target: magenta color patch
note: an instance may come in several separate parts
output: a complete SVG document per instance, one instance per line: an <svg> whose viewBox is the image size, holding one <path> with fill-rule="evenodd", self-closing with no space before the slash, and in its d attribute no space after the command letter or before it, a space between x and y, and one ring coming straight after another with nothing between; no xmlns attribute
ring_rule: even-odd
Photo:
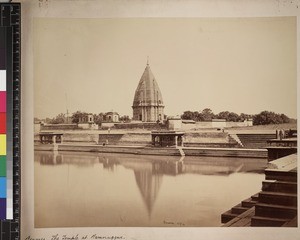
<svg viewBox="0 0 300 240"><path fill-rule="evenodd" d="M0 91L0 112L6 112L6 92L2 91Z"/></svg>

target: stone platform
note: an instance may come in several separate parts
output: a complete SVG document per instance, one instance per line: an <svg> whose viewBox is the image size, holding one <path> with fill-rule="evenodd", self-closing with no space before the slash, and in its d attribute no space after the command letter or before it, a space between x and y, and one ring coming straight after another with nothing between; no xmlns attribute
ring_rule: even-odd
<svg viewBox="0 0 300 240"><path fill-rule="evenodd" d="M297 227L297 173L297 154L294 154L275 160L269 163L268 167L265 171L265 179L262 183L262 191L234 207L221 215L221 220L224 224L223 227L236 227L241 226L264 227L277 227L281 226L286 227Z"/></svg>

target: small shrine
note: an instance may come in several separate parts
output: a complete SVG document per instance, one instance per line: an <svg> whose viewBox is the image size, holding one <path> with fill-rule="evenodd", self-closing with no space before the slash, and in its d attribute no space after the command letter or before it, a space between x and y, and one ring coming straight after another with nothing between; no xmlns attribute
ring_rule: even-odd
<svg viewBox="0 0 300 240"><path fill-rule="evenodd" d="M183 138L184 132L182 131L176 131L167 130L163 131L153 131L151 132L152 146L159 147L183 147Z"/></svg>
<svg viewBox="0 0 300 240"><path fill-rule="evenodd" d="M45 144L52 144L63 143L63 133L44 132L40 133L39 132L40 143Z"/></svg>

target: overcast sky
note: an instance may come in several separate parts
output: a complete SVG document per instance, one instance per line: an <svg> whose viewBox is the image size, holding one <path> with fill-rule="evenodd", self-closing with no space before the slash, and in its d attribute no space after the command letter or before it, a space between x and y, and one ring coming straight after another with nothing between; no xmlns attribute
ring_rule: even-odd
<svg viewBox="0 0 300 240"><path fill-rule="evenodd" d="M132 117L132 105L135 91L146 65L148 55L151 69L161 90L165 106L165 114L170 115L182 114L186 110L198 111L208 107L215 113L226 110L239 113L243 112L253 114L266 110L283 113L296 119L296 17L279 18L241 18L223 19L219 18L141 19L63 19L38 18L34 20L34 48L35 116L40 118L53 117L60 113L65 113L67 107L70 113L79 110L94 113L113 111Z"/></svg>

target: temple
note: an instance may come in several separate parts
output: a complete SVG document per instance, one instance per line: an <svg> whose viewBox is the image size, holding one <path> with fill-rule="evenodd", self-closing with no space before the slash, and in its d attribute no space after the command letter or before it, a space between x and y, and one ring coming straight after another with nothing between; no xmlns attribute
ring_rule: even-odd
<svg viewBox="0 0 300 240"><path fill-rule="evenodd" d="M148 122L156 122L164 120L164 106L161 92L156 81L154 76L150 68L148 61L143 74L139 82L137 89L136 88L132 109L133 107L133 120L137 121Z"/></svg>

